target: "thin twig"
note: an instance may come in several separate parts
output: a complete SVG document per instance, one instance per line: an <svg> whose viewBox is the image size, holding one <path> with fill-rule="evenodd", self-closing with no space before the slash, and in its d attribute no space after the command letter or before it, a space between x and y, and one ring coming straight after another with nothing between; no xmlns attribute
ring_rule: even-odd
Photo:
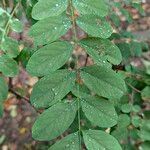
<svg viewBox="0 0 150 150"><path fill-rule="evenodd" d="M30 103L29 98L26 97L21 95L20 93L16 92L13 88L12 82L12 78L9 78L9 92L10 92L16 96L17 97L23 99L29 103Z"/></svg>
<svg viewBox="0 0 150 150"><path fill-rule="evenodd" d="M141 93L141 91L137 89L129 83L126 83L128 86L132 88L135 92L140 93Z"/></svg>
<svg viewBox="0 0 150 150"><path fill-rule="evenodd" d="M9 91L17 97L25 100L29 103L30 103L29 98L26 97L21 95L21 94L15 91L14 89L10 88Z"/></svg>
<svg viewBox="0 0 150 150"><path fill-rule="evenodd" d="M133 78L142 82L143 80L143 76L139 74L135 74L128 72L127 72L124 74L128 77Z"/></svg>
<svg viewBox="0 0 150 150"><path fill-rule="evenodd" d="M41 110L37 110L31 103L29 98L21 95L21 94L17 92L12 88L10 88L9 91L10 92L16 96L17 97L23 100L23 101L28 103L28 105L29 103L31 107L35 110L36 110L36 112L41 114Z"/></svg>
<svg viewBox="0 0 150 150"><path fill-rule="evenodd" d="M5 0L1 1L3 2L3 8L6 9L6 4Z"/></svg>

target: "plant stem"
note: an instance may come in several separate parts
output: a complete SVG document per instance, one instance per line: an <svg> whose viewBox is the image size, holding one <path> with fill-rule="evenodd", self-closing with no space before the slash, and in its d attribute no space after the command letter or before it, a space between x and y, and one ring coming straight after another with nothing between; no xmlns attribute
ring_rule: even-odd
<svg viewBox="0 0 150 150"><path fill-rule="evenodd" d="M2 1L3 5L3 8L6 9L6 4L5 0Z"/></svg>
<svg viewBox="0 0 150 150"><path fill-rule="evenodd" d="M82 149L82 145L81 136L81 121L80 108L81 106L80 99L81 98L77 97L78 105L78 127L79 133L78 131L79 137L79 149ZM77 88L78 91L78 96L79 94L79 83L77 87L78 89Z"/></svg>
<svg viewBox="0 0 150 150"><path fill-rule="evenodd" d="M78 40L77 36L76 27L76 18L74 17L76 17L74 13L74 9L73 5L72 0L70 0L71 16L72 21L72 25L73 29L72 27L73 31L73 40L75 43L75 47L76 45Z"/></svg>
<svg viewBox="0 0 150 150"><path fill-rule="evenodd" d="M136 88L129 83L126 82L127 85L133 89L131 90L133 90L137 93L141 93L141 91Z"/></svg>
<svg viewBox="0 0 150 150"><path fill-rule="evenodd" d="M2 35L2 42L4 39L5 35L7 35L9 31L10 20L11 20L15 13L15 12L19 6L20 2L19 4L19 1L12 11L11 15L10 15L5 27Z"/></svg>
<svg viewBox="0 0 150 150"><path fill-rule="evenodd" d="M73 35L74 49L78 48L77 47L78 41L76 29L76 20L75 11L73 5L72 0L69 0L70 7L71 11L71 17L72 23ZM81 133L81 121L80 106L81 108L80 100L79 96L77 98L77 103L78 101L77 105L78 113L78 128L79 144L79 149L81 150L82 148ZM78 56L76 56L76 64L75 68L77 73L77 81L81 80L80 79L80 75L79 75L80 73L78 63ZM79 95L79 85L78 83L77 88L78 94Z"/></svg>
<svg viewBox="0 0 150 150"><path fill-rule="evenodd" d="M10 88L9 91L17 97L23 99L29 103L30 105L31 103L30 102L28 97L23 96L19 93L14 90L15 89ZM33 105L31 105L31 106L32 106Z"/></svg>

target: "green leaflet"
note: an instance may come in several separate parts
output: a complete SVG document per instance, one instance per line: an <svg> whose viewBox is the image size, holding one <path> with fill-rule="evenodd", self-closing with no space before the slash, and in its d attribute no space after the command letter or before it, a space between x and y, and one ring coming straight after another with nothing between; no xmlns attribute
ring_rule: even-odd
<svg viewBox="0 0 150 150"><path fill-rule="evenodd" d="M140 150L149 150L150 146L150 142L148 141L143 143L142 143L140 147Z"/></svg>
<svg viewBox="0 0 150 150"><path fill-rule="evenodd" d="M118 27L122 24L121 23L120 19L115 12L113 12L110 14L110 18L116 27Z"/></svg>
<svg viewBox="0 0 150 150"><path fill-rule="evenodd" d="M118 124L117 124L119 128L125 128L130 125L131 122L130 117L126 114L122 114L118 116Z"/></svg>
<svg viewBox="0 0 150 150"><path fill-rule="evenodd" d="M2 8L0 6L0 15L3 15L1 14L6 13L6 11Z"/></svg>
<svg viewBox="0 0 150 150"><path fill-rule="evenodd" d="M82 99L81 103L83 112L84 112L86 117L95 125L99 126L100 127L111 127L117 124L117 118L118 120L117 114L113 105L107 100L100 98L98 98L90 96L84 99Z"/></svg>
<svg viewBox="0 0 150 150"><path fill-rule="evenodd" d="M80 85L76 84L75 85L72 90L71 92L72 92L74 96L75 94L75 96L80 98L84 98L88 97L91 93L91 92L84 84ZM78 90L79 90L79 91L78 92Z"/></svg>
<svg viewBox="0 0 150 150"><path fill-rule="evenodd" d="M14 60L6 55L1 55L0 58L0 70L4 75L9 77L13 77L18 74L19 71L18 66L15 60Z"/></svg>
<svg viewBox="0 0 150 150"><path fill-rule="evenodd" d="M94 2L90 0L73 0L73 3L74 7L78 10L76 11L80 11L78 12L83 15L84 14L88 14L97 15L101 17L103 17L107 15L108 13L108 9L107 5L104 0L94 0Z"/></svg>
<svg viewBox="0 0 150 150"><path fill-rule="evenodd" d="M8 92L8 87L3 77L0 77L0 117L2 117L3 113L3 101L7 98Z"/></svg>
<svg viewBox="0 0 150 150"><path fill-rule="evenodd" d="M111 25L103 18L97 17L99 16L89 15L84 15L82 16L77 19L77 23L79 27L85 31L85 32L94 37L99 37L105 39L110 37L113 32Z"/></svg>
<svg viewBox="0 0 150 150"><path fill-rule="evenodd" d="M121 111L124 113L130 113L132 110L132 105L130 104L123 104L121 107Z"/></svg>
<svg viewBox="0 0 150 150"><path fill-rule="evenodd" d="M44 108L50 106L59 101L69 93L72 89L75 83L76 75L76 74L77 73L66 70L59 70L55 72L42 78L41 80L37 82L33 89L30 100L33 105L38 108Z"/></svg>
<svg viewBox="0 0 150 150"><path fill-rule="evenodd" d="M123 15L127 18L125 19L130 23L132 23L132 19L133 20L131 15L126 9L122 8L120 10L122 14Z"/></svg>
<svg viewBox="0 0 150 150"><path fill-rule="evenodd" d="M144 60L142 61L145 67L145 70L148 75L150 75L150 61Z"/></svg>
<svg viewBox="0 0 150 150"><path fill-rule="evenodd" d="M95 65L93 66L87 67L82 69L81 74L81 78L82 78L84 83L90 90L94 92L100 96L102 96L108 98L112 98L116 99L117 98L121 98L126 91L126 86L124 81L120 75L116 73L112 70L108 68L102 66L100 67Z"/></svg>
<svg viewBox="0 0 150 150"><path fill-rule="evenodd" d="M1 48L9 57L14 58L18 56L19 54L19 49L18 42L8 37L5 37L5 39L1 44Z"/></svg>
<svg viewBox="0 0 150 150"><path fill-rule="evenodd" d="M54 0L56 1L48 0L39 0L35 5L33 8L32 13L32 17L36 20L40 20L53 16L57 16L59 15L67 9L68 4L68 0Z"/></svg>
<svg viewBox="0 0 150 150"><path fill-rule="evenodd" d="M131 55L130 46L130 44L128 43L118 43L117 45L119 48L122 54L123 58L123 62L126 62Z"/></svg>
<svg viewBox="0 0 150 150"><path fill-rule="evenodd" d="M88 150L105 150L103 149L110 150L122 150L118 142L114 137L103 131L97 130L86 130L88 131L83 131L83 136L85 144Z"/></svg>
<svg viewBox="0 0 150 150"><path fill-rule="evenodd" d="M22 22L17 19L13 19L11 23L11 29L14 31L19 33L23 31L23 24L21 23Z"/></svg>
<svg viewBox="0 0 150 150"><path fill-rule="evenodd" d="M3 77L0 77L0 101L2 101L6 99L7 97L8 91L8 87Z"/></svg>
<svg viewBox="0 0 150 150"><path fill-rule="evenodd" d="M57 137L63 133L63 132L67 130L72 123L76 115L76 109L77 107L75 102L70 102L72 103L58 103L55 105L51 107L42 113L37 119L33 126L32 131L32 135L34 139L42 141L51 140Z"/></svg>
<svg viewBox="0 0 150 150"><path fill-rule="evenodd" d="M70 57L72 53L73 49L71 44L67 42L55 42L53 43L52 43L43 47L34 53L29 60L27 67L27 70L31 75L36 76L43 76L55 71L64 65Z"/></svg>
<svg viewBox="0 0 150 150"><path fill-rule="evenodd" d="M146 86L142 91L141 95L143 100L148 101L150 101L150 86Z"/></svg>
<svg viewBox="0 0 150 150"><path fill-rule="evenodd" d="M140 126L141 122L142 119L138 116L132 116L132 121L131 119L132 125L135 125L133 126L138 128Z"/></svg>
<svg viewBox="0 0 150 150"><path fill-rule="evenodd" d="M129 135L128 129L124 127L124 128L117 127L111 134L111 135L117 139L121 144L122 141L126 141Z"/></svg>
<svg viewBox="0 0 150 150"><path fill-rule="evenodd" d="M139 137L143 140L146 141L150 141L150 120L143 120L141 124L140 131L138 133Z"/></svg>
<svg viewBox="0 0 150 150"><path fill-rule="evenodd" d="M133 41L130 43L130 48L131 54L134 58L134 56L137 57L141 57L142 55L142 47L141 43Z"/></svg>
<svg viewBox="0 0 150 150"><path fill-rule="evenodd" d="M42 45L52 42L56 40L66 33L69 29L71 27L71 23L68 17L64 14L60 15L56 17L50 17L43 20L39 21L31 27L30 32L29 30L29 35L34 38L35 43L38 45Z"/></svg>
<svg viewBox="0 0 150 150"><path fill-rule="evenodd" d="M110 41L106 39L104 40L105 39L93 38L87 38L89 39L84 39L80 41L81 45L93 59L96 63L101 65L102 64L106 63L108 61L113 64L116 65L120 64L122 60L122 56L120 51L118 47Z"/></svg>
<svg viewBox="0 0 150 150"><path fill-rule="evenodd" d="M80 150L79 147L79 141L78 132L74 133L73 133L65 137L61 140L57 142L48 149L49 150Z"/></svg>
<svg viewBox="0 0 150 150"><path fill-rule="evenodd" d="M5 9L4 11L0 16L0 21L1 19L0 23L0 27L4 28L6 24L7 19L9 19L8 13Z"/></svg>
<svg viewBox="0 0 150 150"><path fill-rule="evenodd" d="M3 104L0 100L0 119L3 115Z"/></svg>
<svg viewBox="0 0 150 150"><path fill-rule="evenodd" d="M141 107L138 105L133 105L132 107L132 111L136 113L139 113L141 111Z"/></svg>
<svg viewBox="0 0 150 150"><path fill-rule="evenodd" d="M118 139L119 142L127 140L128 136L129 132L128 134L128 129L127 129L130 124L131 123L130 118L127 114L122 114L118 116L118 123L116 129L111 132L111 135L115 137L117 139Z"/></svg>

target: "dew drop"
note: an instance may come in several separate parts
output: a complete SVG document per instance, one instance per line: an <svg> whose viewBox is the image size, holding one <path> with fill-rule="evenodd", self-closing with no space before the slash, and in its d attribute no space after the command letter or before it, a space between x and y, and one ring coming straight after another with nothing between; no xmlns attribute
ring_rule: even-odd
<svg viewBox="0 0 150 150"><path fill-rule="evenodd" d="M68 143L66 146L66 148L70 146Z"/></svg>
<svg viewBox="0 0 150 150"><path fill-rule="evenodd" d="M74 133L75 137L77 134L78 133Z"/></svg>
<svg viewBox="0 0 150 150"><path fill-rule="evenodd" d="M58 93L53 93L56 95L54 96L58 95Z"/></svg>
<svg viewBox="0 0 150 150"><path fill-rule="evenodd" d="M90 142L91 142L91 139L87 140Z"/></svg>

